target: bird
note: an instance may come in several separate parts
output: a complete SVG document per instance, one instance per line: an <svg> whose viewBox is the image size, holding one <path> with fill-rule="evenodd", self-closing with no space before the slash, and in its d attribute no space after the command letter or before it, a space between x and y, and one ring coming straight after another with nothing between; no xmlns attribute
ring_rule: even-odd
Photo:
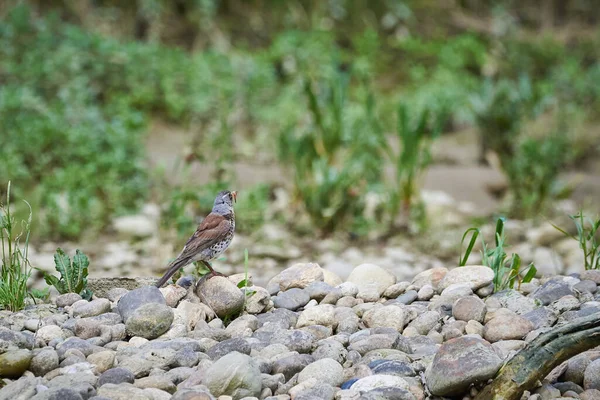
<svg viewBox="0 0 600 400"><path fill-rule="evenodd" d="M199 225L194 233L188 240L179 255L167 267L167 272L156 282L156 287L160 288L180 269L195 261L199 261L208 268L213 275L222 275L214 270L209 262L216 258L226 250L230 244L233 238L235 229L235 215L233 205L236 201L238 192L234 191L225 190L218 193L215 199L211 213L206 216Z"/></svg>

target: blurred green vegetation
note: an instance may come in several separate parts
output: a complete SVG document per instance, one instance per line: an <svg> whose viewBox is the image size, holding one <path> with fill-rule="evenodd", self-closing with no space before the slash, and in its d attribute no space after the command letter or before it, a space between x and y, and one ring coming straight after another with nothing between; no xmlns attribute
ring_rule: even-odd
<svg viewBox="0 0 600 400"><path fill-rule="evenodd" d="M0 188L12 179L17 196L31 198L39 228L34 231L46 238L75 238L85 232L103 230L115 215L131 212L157 192L167 220L181 231L193 220L200 199L211 205L215 190L237 183L231 163L259 155L290 170L297 205L324 234L345 226L358 232L372 229L364 215L366 194L376 193L385 200L376 217L391 226L399 213L408 218L419 206L418 177L430 162L430 147L435 137L473 126L480 132L482 161L490 150L497 153L511 192L510 212L519 218L533 215L549 200L561 167L598 153L597 138L592 135L572 140L571 133L596 124L600 116L600 23L592 0L540 6L535 2L458 1L449 3L429 1L303 0L289 1L143 0L138 2L13 0L0 7ZM162 119L179 125L190 133L191 153L187 162L205 162L216 166L212 185L198 187L147 171L144 138L152 119ZM270 189L262 184L239 198L247 222L239 228L253 231L266 217ZM530 139L530 123L542 119L553 121L568 116L558 131L552 122ZM395 166L395 178L389 181L382 172L386 163Z"/></svg>

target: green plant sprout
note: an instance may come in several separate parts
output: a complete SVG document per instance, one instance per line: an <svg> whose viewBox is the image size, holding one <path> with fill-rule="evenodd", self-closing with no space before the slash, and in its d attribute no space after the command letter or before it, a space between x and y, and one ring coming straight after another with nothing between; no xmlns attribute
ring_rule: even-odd
<svg viewBox="0 0 600 400"><path fill-rule="evenodd" d="M15 233L15 220L11 212L10 201L11 184L9 180L7 187L6 204L0 203L0 240L2 247L2 254L0 276L0 306L5 309L11 311L17 311L23 309L28 292L27 287L27 282L31 274L31 267L28 258L29 239L31 230L32 212L31 207L27 201L23 200L29 208L29 216L27 220L22 222L22 229L20 233ZM20 241L24 234L24 243L22 249Z"/></svg>
<svg viewBox="0 0 600 400"><path fill-rule="evenodd" d="M537 270L532 262L527 267L521 268L521 259L519 255L514 252L511 258L507 261L507 255L504 249L506 247L505 222L505 218L498 218L495 230L495 248L488 248L483 238L481 238L482 252L482 261L484 265L490 268L494 271L494 293L508 288L513 289L515 282L518 282L518 289L522 283L528 283L535 277ZM461 240L461 255L463 245L469 234L471 234L470 239L463 257L459 257L459 266L465 266L468 259L472 251L481 232L479 228L472 227L465 232Z"/></svg>
<svg viewBox="0 0 600 400"><path fill-rule="evenodd" d="M584 215L583 211L581 211L577 214L569 217L576 225L577 235L572 235L556 225L552 224L555 228L567 236L579 242L579 246L583 253L585 270L600 269L600 242L598 239L598 234L600 227L600 216L594 220L591 218Z"/></svg>

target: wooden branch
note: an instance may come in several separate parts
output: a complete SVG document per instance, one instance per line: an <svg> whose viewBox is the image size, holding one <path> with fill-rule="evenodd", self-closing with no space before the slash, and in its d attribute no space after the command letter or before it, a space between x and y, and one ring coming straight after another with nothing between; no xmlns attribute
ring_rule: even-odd
<svg viewBox="0 0 600 400"><path fill-rule="evenodd" d="M536 338L510 360L499 372L495 379L476 396L475 400L519 400L525 390L531 390L558 365L576 355L600 345L600 314L595 314L574 320L570 323L556 328Z"/></svg>

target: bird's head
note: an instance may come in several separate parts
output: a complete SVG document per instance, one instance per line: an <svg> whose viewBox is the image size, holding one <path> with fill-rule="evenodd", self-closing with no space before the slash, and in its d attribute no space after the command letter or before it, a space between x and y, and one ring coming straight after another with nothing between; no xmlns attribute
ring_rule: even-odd
<svg viewBox="0 0 600 400"><path fill-rule="evenodd" d="M226 215L231 213L233 209L233 204L236 200L237 196L237 191L232 191L225 190L220 192L215 199L213 207L213 212L217 213L221 215Z"/></svg>

